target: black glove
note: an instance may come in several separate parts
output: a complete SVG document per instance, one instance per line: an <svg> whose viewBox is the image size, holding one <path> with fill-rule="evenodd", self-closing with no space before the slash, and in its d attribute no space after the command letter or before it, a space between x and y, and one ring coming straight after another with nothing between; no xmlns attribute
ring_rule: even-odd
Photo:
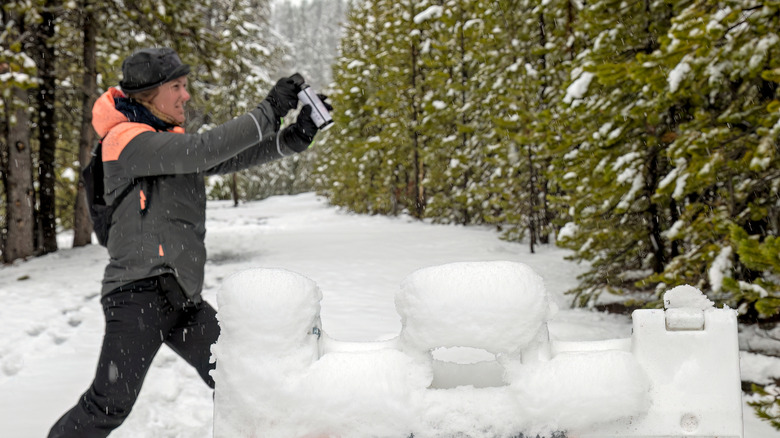
<svg viewBox="0 0 780 438"><path fill-rule="evenodd" d="M302 152L308 149L312 142L318 130L311 117L312 109L310 105L305 105L298 116L296 122L283 130L280 134L282 140L289 148L298 153ZM328 110L332 112L333 108L329 103L325 102L327 96L319 94L318 96Z"/></svg>
<svg viewBox="0 0 780 438"><path fill-rule="evenodd" d="M278 119L285 117L290 110L296 108L298 104L298 94L301 90L301 86L304 82L304 78L297 73L289 77L280 79L267 95L266 99L270 104L274 112L275 117Z"/></svg>

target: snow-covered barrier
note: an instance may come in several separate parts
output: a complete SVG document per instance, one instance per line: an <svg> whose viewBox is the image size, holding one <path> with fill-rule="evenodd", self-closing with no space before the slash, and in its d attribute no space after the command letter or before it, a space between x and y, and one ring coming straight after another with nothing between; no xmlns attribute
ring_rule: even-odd
<svg viewBox="0 0 780 438"><path fill-rule="evenodd" d="M652 383L649 395L653 403L643 415L637 418L627 418L613 424L592 430L587 437L639 437L685 436L706 437L743 437L742 408L736 311L728 309L717 309L699 290L689 286L681 286L668 291L664 297L665 310L640 310L633 313L632 353L647 374Z"/></svg>
<svg viewBox="0 0 780 438"><path fill-rule="evenodd" d="M642 310L634 312L632 338L593 342L556 342L549 339L546 323L555 311L548 298L542 279L524 264L508 262L453 263L419 270L404 280L395 302L403 323L401 333L392 341L350 344L329 338L319 322L320 292L314 281L282 269L257 269L240 272L226 280L218 295L221 336L212 350L217 361L214 427L214 438L265 437L504 437L566 434L581 437L665 437L680 436L742 438L741 397L735 312L716 308L697 290L686 286L666 293L666 310Z"/></svg>

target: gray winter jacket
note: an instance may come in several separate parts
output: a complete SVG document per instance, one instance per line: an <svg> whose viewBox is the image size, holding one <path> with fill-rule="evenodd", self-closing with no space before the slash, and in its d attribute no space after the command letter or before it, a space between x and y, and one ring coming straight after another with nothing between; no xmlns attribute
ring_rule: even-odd
<svg viewBox="0 0 780 438"><path fill-rule="evenodd" d="M99 98L93 109L93 125L103 142L106 200L109 205L135 179L135 187L121 202L113 214L108 243L110 259L103 280L103 295L133 281L169 273L174 275L186 296L192 301L199 302L203 286L206 251L204 242L206 198L204 176L233 172L280 158L295 153L278 139L279 125L268 102L264 102L256 109L202 134L186 134L178 127L168 132L159 132L147 124L130 122L115 106L115 98L124 97L119 89L111 88Z"/></svg>

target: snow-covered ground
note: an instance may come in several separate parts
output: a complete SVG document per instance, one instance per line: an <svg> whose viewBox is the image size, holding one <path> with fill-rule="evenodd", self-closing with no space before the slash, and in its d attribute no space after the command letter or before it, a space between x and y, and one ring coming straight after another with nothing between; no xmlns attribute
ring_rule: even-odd
<svg viewBox="0 0 780 438"><path fill-rule="evenodd" d="M278 267L297 272L317 282L322 292L322 326L332 338L347 341L387 340L397 336L402 325L393 300L402 280L419 268L461 261L505 260L526 263L543 277L546 288L561 309L549 325L554 340L594 340L630 337L630 318L568 308L569 298L562 293L576 284L576 276L583 268L563 259L567 251L553 247L541 247L532 255L526 246L501 241L495 231L485 228L432 225L405 218L353 215L334 208L311 193L244 204L235 209L229 202L209 203L207 243L210 257L206 270L205 298L216 306L216 295L224 277L252 267ZM47 256L0 268L0 436L19 438L42 437L61 414L71 407L92 379L103 329L103 317L99 301L100 281L107 256L105 249L96 245L84 248L64 249ZM134 411L112 438L204 438L212 436L212 395L192 369L165 347L156 358ZM743 355L743 376L748 371L752 380L778 375L778 360L755 355ZM755 417L751 408L744 406L745 438L779 437L780 433ZM61 235L61 248L70 247L70 236Z"/></svg>

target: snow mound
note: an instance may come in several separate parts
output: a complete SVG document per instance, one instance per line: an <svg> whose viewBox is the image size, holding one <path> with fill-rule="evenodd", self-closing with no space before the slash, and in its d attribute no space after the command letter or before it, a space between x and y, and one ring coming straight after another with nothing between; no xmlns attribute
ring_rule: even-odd
<svg viewBox="0 0 780 438"><path fill-rule="evenodd" d="M403 281L400 292L395 296L396 306L402 320L401 340L407 348L425 351L440 347L470 347L484 349L493 353L513 353L519 351L535 337L542 325L551 317L553 312L547 296L542 278L526 265L513 262L461 262L426 268L414 272Z"/></svg>
<svg viewBox="0 0 780 438"><path fill-rule="evenodd" d="M412 429L412 425L422 408L421 400L417 395L421 388L427 388L432 378L429 368L397 350L378 350L378 351L331 353L325 355L315 363L299 383L299 392L310 400L319 400L319 403L291 404L290 410L296 413L297 421L306 425L301 432L321 431L331 436L359 438L373 436L398 436ZM305 412L300 412L300 406L309 406L313 408ZM288 416L285 421L292 419Z"/></svg>
<svg viewBox="0 0 780 438"><path fill-rule="evenodd" d="M299 274L283 269L251 269L236 273L225 280L218 298L219 313L218 317L222 333L227 334L232 338L249 340L266 348L285 350L291 349L307 340L316 320L319 316L322 294L315 282Z"/></svg>
<svg viewBox="0 0 780 438"><path fill-rule="evenodd" d="M523 418L533 419L524 429L542 434L551 430L579 430L601 423L606 423L622 418L637 416L647 411L650 404L649 390L651 382L633 355L626 351L610 350L604 351L571 352L561 353L548 362L536 362L528 364L513 364L507 367L508 378L517 394Z"/></svg>
<svg viewBox="0 0 780 438"><path fill-rule="evenodd" d="M239 272L226 279L218 295L219 310L217 316L221 330L218 342L212 346L213 358L220 364L212 373L218 389L215 394L215 423L223 424L224 436L237 437L253 436L254 431L266 429L269 421L288 417L298 404L311 404L305 393L298 390L297 383L318 357L318 335L312 329L319 324L321 292L313 281L298 274L281 269L252 269Z"/></svg>
<svg viewBox="0 0 780 438"><path fill-rule="evenodd" d="M688 308L692 309L705 310L714 308L714 303L707 298L699 289L689 285L682 285L674 288L668 291L664 294L664 305L665 309L677 309Z"/></svg>
<svg viewBox="0 0 780 438"><path fill-rule="evenodd" d="M451 438L455 437L470 438L505 438L523 436L518 433L523 430L528 419L522 416L517 396L507 387L477 388L466 386L442 390L430 390L420 393L426 410L419 412L419 422L413 432L415 437L436 438ZM398 433L394 436L409 436Z"/></svg>

